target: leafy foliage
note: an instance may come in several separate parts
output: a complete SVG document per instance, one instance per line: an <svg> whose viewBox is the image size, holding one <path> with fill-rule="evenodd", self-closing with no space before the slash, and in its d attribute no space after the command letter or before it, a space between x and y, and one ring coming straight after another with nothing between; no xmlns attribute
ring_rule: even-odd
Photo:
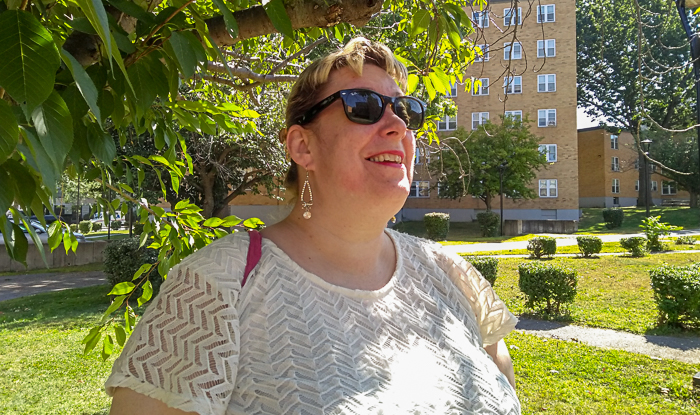
<svg viewBox="0 0 700 415"><path fill-rule="evenodd" d="M92 225L92 231L94 232L98 232L102 229L103 225L101 222L93 222Z"/></svg>
<svg viewBox="0 0 700 415"><path fill-rule="evenodd" d="M111 221L110 222L110 228L113 230L117 230L121 229L122 225L122 221L118 220L113 220Z"/></svg>
<svg viewBox="0 0 700 415"><path fill-rule="evenodd" d="M481 212L477 214L477 220L483 237L494 237L499 235L500 225L500 215L497 214L491 211L487 211L485 212Z"/></svg>
<svg viewBox="0 0 700 415"><path fill-rule="evenodd" d="M527 297L527 307L538 307L546 303L545 311L549 314L559 314L561 304L573 302L577 293L578 275L576 271L563 265L555 264L544 264L537 262L521 263L518 268L520 289Z"/></svg>
<svg viewBox="0 0 700 415"><path fill-rule="evenodd" d="M91 232L92 230L92 222L88 220L83 220L85 221L80 221L78 228L81 233L83 234L87 234Z"/></svg>
<svg viewBox="0 0 700 415"><path fill-rule="evenodd" d="M485 256L474 256L464 255L464 259L471 263L479 272L490 284L493 287L497 278L498 270L498 258Z"/></svg>
<svg viewBox="0 0 700 415"><path fill-rule="evenodd" d="M650 270L651 284L659 311L659 322L676 325L682 322L695 325L700 325L700 263L686 266L678 266L664 265Z"/></svg>
<svg viewBox="0 0 700 415"><path fill-rule="evenodd" d="M696 244L697 240L693 237L689 235L681 235L683 236L678 236L675 242L678 245L692 245Z"/></svg>
<svg viewBox="0 0 700 415"><path fill-rule="evenodd" d="M435 240L437 241L446 239L449 231L450 220L450 216L448 213L432 212L424 215L424 223L429 239Z"/></svg>
<svg viewBox="0 0 700 415"><path fill-rule="evenodd" d="M668 235L670 231L681 230L682 227L675 226L660 222L660 216L651 216L644 219L643 218L641 227L646 236L647 241L647 248L651 251L661 251L665 249L660 238Z"/></svg>
<svg viewBox="0 0 700 415"><path fill-rule="evenodd" d="M556 239L552 237L540 236L542 237L535 237L531 238L528 242L527 249L530 252L531 256L538 259L544 256L553 256L556 252Z"/></svg>
<svg viewBox="0 0 700 415"><path fill-rule="evenodd" d="M103 252L104 260L104 271L112 288L123 283L131 283L136 272L145 264L152 264L156 262L158 257L158 252L153 249L139 246L139 238L127 238L110 242ZM148 282L153 290L156 294L163 279L155 272L149 276ZM133 295L140 297L144 291L140 288L133 291Z"/></svg>
<svg viewBox="0 0 700 415"><path fill-rule="evenodd" d="M612 208L608 208L603 210L603 219L605 223L606 228L611 229L617 228L621 227L624 219L624 211L620 209Z"/></svg>
<svg viewBox="0 0 700 415"><path fill-rule="evenodd" d="M621 238L620 243L621 247L626 250L634 257L641 257L645 256L648 252L647 244L648 240L644 237L631 237L627 238Z"/></svg>
<svg viewBox="0 0 700 415"><path fill-rule="evenodd" d="M602 241L600 238L593 236L579 236L576 238L578 247L581 253L585 257L590 257L601 252L602 248Z"/></svg>

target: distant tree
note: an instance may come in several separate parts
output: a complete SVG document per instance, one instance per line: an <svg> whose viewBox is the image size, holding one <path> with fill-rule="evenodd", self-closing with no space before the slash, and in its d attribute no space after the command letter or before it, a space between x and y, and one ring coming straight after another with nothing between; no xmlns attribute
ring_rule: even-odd
<svg viewBox="0 0 700 415"><path fill-rule="evenodd" d="M654 143L650 149L651 157L666 165L673 166L680 171L689 172L699 172L698 159L698 148L695 131L688 131L690 132L673 134L664 132L650 132L643 134L643 138L649 137ZM700 176L697 174L690 175L680 174L670 171L660 170L660 173L669 179L676 182L678 187L687 190L690 194L690 201L691 207L698 207L698 194L700 194Z"/></svg>
<svg viewBox="0 0 700 415"><path fill-rule="evenodd" d="M458 199L468 194L476 196L485 202L487 211L491 210L493 196L500 195L500 176L499 165L507 163L503 176L503 194L508 197L529 199L537 196L536 191L531 186L538 170L547 165L546 157L539 149L540 138L530 132L530 124L527 118L521 121L510 117L501 117L502 121L499 125L488 122L476 131L468 132L461 128L457 131L454 139L446 141L439 158L433 158L429 166L430 172L438 177L440 197Z"/></svg>

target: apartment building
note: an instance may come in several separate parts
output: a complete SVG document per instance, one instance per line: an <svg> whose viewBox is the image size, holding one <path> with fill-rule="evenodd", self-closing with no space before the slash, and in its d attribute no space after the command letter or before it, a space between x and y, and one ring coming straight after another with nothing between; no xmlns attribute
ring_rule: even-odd
<svg viewBox="0 0 700 415"><path fill-rule="evenodd" d="M487 10L471 12L474 24L481 29L475 39L480 51L474 64L470 66L466 76L481 81L480 87L468 92L458 85L451 92L458 109L455 117L445 117L438 125L441 135L448 136L460 126L469 131L477 129L487 120L498 123L501 115L523 118L527 115L531 122L531 132L541 137L541 150L546 154L550 164L539 172L531 185L537 191L538 197L530 200L504 199L504 219L577 221L579 217L579 189L578 146L576 124L576 9L574 0L548 0L532 4L519 2L516 10L510 1L490 1ZM410 196L399 215L402 220L421 220L425 213L435 211L449 212L453 221L473 221L478 212L486 210L481 199L467 196L455 201L438 197L435 184L425 168L426 154L419 153L416 158L416 174ZM499 211L500 203L497 197L492 204L492 209Z"/></svg>
<svg viewBox="0 0 700 415"><path fill-rule="evenodd" d="M633 136L628 132L613 134L607 131L601 126L578 130L579 165L578 163L580 207L613 207L636 206L639 193L639 157ZM653 205L661 205L671 200L676 201L689 201L690 197L687 191L679 189L675 182L666 178L655 167L651 166L651 193Z"/></svg>

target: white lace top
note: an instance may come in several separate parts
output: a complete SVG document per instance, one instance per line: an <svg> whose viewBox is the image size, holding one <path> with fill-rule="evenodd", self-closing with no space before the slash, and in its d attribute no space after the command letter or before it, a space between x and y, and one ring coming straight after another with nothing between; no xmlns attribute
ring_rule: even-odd
<svg viewBox="0 0 700 415"><path fill-rule="evenodd" d="M191 255L172 269L160 292L144 314L114 366L105 388L110 396L116 387L130 388L181 410L215 415L274 414L520 414L520 405L515 392L482 347L497 342L513 329L517 320L475 269L461 258L443 253L440 246L415 237L387 230L397 249L396 271L387 285L377 291L362 291L335 286L301 268L271 241L263 238L262 258L242 290L240 283L245 265L249 238L244 232L230 235Z"/></svg>

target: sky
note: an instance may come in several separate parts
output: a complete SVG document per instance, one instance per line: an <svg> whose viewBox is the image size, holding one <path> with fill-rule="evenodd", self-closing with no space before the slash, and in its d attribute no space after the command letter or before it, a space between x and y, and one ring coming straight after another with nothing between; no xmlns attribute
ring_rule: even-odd
<svg viewBox="0 0 700 415"><path fill-rule="evenodd" d="M584 113L584 107L577 107L577 129L579 129L597 126L599 125L598 119L594 119Z"/></svg>

